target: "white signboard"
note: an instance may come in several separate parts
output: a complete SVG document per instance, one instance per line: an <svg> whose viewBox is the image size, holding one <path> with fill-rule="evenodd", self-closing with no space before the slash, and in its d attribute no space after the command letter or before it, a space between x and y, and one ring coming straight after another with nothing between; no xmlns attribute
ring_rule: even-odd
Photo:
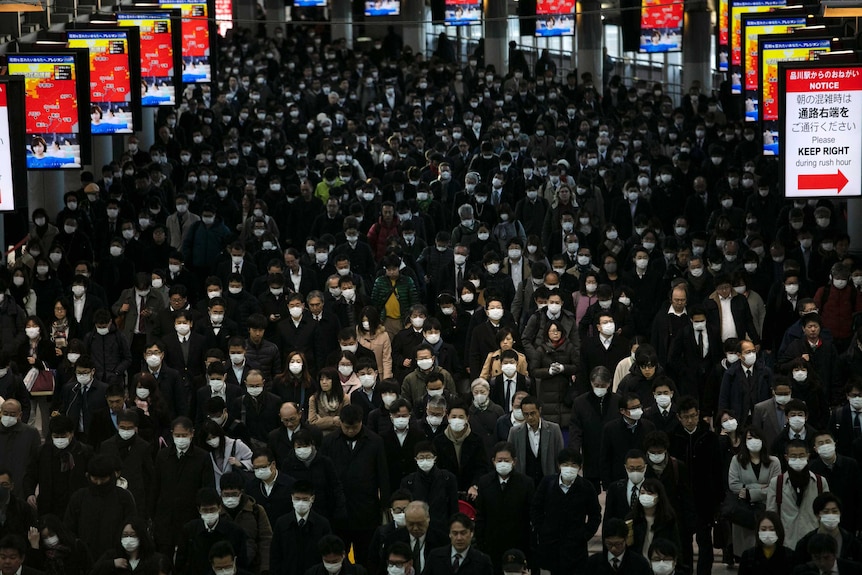
<svg viewBox="0 0 862 575"><path fill-rule="evenodd" d="M9 117L7 101L7 92L8 88L5 83L0 83L0 212L5 211L13 211L15 207L14 203L13 184L11 151L11 143Z"/></svg>
<svg viewBox="0 0 862 575"><path fill-rule="evenodd" d="M784 141L781 145L784 168L784 188L786 198L862 196L862 67L850 65L840 66L796 66L789 64L781 66L779 75L783 85L783 104L782 108Z"/></svg>

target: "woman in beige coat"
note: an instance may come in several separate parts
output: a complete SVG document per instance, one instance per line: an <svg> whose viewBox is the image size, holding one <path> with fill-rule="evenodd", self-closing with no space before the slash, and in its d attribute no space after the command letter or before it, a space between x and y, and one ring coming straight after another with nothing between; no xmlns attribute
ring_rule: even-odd
<svg viewBox="0 0 862 575"><path fill-rule="evenodd" d="M367 306L361 311L360 322L357 326L357 343L375 354L378 372L382 379L387 379L393 377L392 364L392 355L391 342L388 334L379 321L380 313L375 306Z"/></svg>
<svg viewBox="0 0 862 575"><path fill-rule="evenodd" d="M479 377L491 381L498 375L502 374L500 357L502 351L513 349L514 341L514 333L510 328L502 327L497 332L496 337L498 345L498 350L493 351L488 354ZM516 350L518 355L517 372L525 376L529 376L526 356Z"/></svg>
<svg viewBox="0 0 862 575"><path fill-rule="evenodd" d="M320 370L315 393L309 399L308 422L318 428L326 435L339 428L340 424L339 414L342 407L350 403L350 398L344 392L342 387L339 383L338 373L335 368L327 367Z"/></svg>

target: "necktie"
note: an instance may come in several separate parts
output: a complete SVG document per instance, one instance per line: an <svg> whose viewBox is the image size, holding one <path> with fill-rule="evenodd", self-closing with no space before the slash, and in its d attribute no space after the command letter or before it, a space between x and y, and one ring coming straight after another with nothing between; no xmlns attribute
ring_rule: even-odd
<svg viewBox="0 0 862 575"><path fill-rule="evenodd" d="M142 314L146 306L146 301L144 296L140 296L139 313L139 317L137 329L138 333L145 334L145 318Z"/></svg>
<svg viewBox="0 0 862 575"><path fill-rule="evenodd" d="M460 290L460 286L462 285L463 281L463 264L458 266L456 278L456 289Z"/></svg>
<svg viewBox="0 0 862 575"><path fill-rule="evenodd" d="M181 339L181 349L184 359L184 363L188 364L189 352L189 345L187 336Z"/></svg>
<svg viewBox="0 0 862 575"><path fill-rule="evenodd" d="M704 356L703 333L699 331L697 333L697 341L701 359L705 357Z"/></svg>
<svg viewBox="0 0 862 575"><path fill-rule="evenodd" d="M859 412L853 410L853 431L854 437L859 437L862 432L862 426L860 426L860 421Z"/></svg>
<svg viewBox="0 0 862 575"><path fill-rule="evenodd" d="M83 431L86 425L88 418L88 403L87 398L89 390L89 385L82 387L81 394L81 415L79 424L80 426L80 430Z"/></svg>
<svg viewBox="0 0 862 575"><path fill-rule="evenodd" d="M455 554L455 555L452 562L453 572L457 572L460 566L461 562L461 558L460 554Z"/></svg>
<svg viewBox="0 0 862 575"><path fill-rule="evenodd" d="M666 420L669 416L669 410L663 410L662 413L662 418Z"/></svg>
<svg viewBox="0 0 862 575"><path fill-rule="evenodd" d="M505 402L504 406L507 411L511 409L512 402L511 397L511 391L513 387L513 380L507 378L506 385Z"/></svg>
<svg viewBox="0 0 862 575"><path fill-rule="evenodd" d="M415 569L416 573L421 573L421 546L420 539L415 538L412 552L413 558L413 562Z"/></svg>
<svg viewBox="0 0 862 575"><path fill-rule="evenodd" d="M634 484L631 491L630 502L630 506L633 507L638 500L638 487Z"/></svg>
<svg viewBox="0 0 862 575"><path fill-rule="evenodd" d="M614 572L618 571L620 562L618 558L614 557L612 560L612 568Z"/></svg>
<svg viewBox="0 0 862 575"><path fill-rule="evenodd" d="M306 520L303 518L298 521L298 525L300 529L304 528L305 524L306 524Z"/></svg>

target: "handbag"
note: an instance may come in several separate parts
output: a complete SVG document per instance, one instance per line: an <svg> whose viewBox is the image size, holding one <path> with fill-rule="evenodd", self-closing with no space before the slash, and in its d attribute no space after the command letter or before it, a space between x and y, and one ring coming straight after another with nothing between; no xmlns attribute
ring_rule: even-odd
<svg viewBox="0 0 862 575"><path fill-rule="evenodd" d="M55 388L55 379L53 371L48 368L42 361L42 370L36 367L32 367L25 376L24 381L26 387L32 396L42 396L53 395Z"/></svg>
<svg viewBox="0 0 862 575"><path fill-rule="evenodd" d="M747 499L740 498L737 493L728 491L721 507L721 515L729 520L734 524L744 528L753 530L756 526L756 516L761 512L765 510L765 504L761 502L752 502Z"/></svg>

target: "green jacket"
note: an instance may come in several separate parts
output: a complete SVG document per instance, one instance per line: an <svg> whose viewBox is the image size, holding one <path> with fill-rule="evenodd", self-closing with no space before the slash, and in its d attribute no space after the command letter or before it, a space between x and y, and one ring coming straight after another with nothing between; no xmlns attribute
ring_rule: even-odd
<svg viewBox="0 0 862 575"><path fill-rule="evenodd" d="M380 320L385 322L386 316L385 304L394 290L400 306L402 319L409 315L409 308L414 305L420 303L418 292L412 279L404 275L400 275L394 286L386 275L382 275L377 277L373 285L371 296L372 303L380 312Z"/></svg>

